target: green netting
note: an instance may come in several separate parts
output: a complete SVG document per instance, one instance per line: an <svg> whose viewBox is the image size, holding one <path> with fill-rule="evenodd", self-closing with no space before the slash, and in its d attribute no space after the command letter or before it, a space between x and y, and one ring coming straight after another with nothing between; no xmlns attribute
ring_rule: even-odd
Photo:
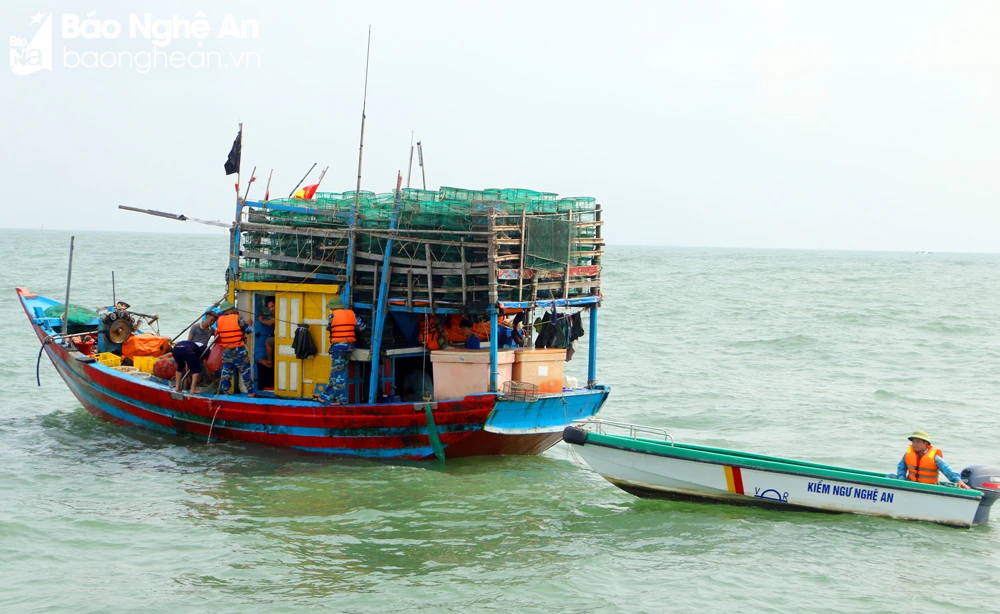
<svg viewBox="0 0 1000 614"><path fill-rule="evenodd" d="M574 224L567 220L544 217L531 217L526 220L527 242L525 250L525 263L528 268L538 269L543 268L554 268L568 265L571 259L570 252L572 244L575 239Z"/></svg>
<svg viewBox="0 0 1000 614"><path fill-rule="evenodd" d="M88 324L100 316L97 312L74 304L69 304L68 325L80 326ZM62 318L64 308L64 304L57 304L51 306L44 311L46 317Z"/></svg>

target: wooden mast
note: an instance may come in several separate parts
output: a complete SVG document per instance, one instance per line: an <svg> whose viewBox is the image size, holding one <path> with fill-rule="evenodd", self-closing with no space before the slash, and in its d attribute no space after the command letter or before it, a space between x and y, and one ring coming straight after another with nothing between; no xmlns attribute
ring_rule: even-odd
<svg viewBox="0 0 1000 614"><path fill-rule="evenodd" d="M371 27L369 27L366 57L366 65L360 138L358 171L355 198L350 210L347 263L347 274L346 287L342 293L346 300L345 304L350 307L352 303L353 281L355 262L357 217L360 204L364 134L366 115L367 89L370 54Z"/></svg>

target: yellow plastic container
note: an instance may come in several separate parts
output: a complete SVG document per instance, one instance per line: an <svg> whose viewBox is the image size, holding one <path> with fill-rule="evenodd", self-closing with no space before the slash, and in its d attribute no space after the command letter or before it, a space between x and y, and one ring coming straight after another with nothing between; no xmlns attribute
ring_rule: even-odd
<svg viewBox="0 0 1000 614"><path fill-rule="evenodd" d="M106 352L95 355L96 360L107 367L119 367L121 364L121 357L112 353Z"/></svg>
<svg viewBox="0 0 1000 614"><path fill-rule="evenodd" d="M133 357L133 366L142 372L152 374L154 366L159 357L143 356Z"/></svg>

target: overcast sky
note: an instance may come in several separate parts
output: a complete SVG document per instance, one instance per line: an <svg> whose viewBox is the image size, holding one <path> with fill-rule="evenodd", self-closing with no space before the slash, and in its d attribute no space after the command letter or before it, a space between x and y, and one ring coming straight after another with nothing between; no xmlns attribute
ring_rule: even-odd
<svg viewBox="0 0 1000 614"><path fill-rule="evenodd" d="M372 25L363 190L391 191L398 168L406 174L411 130L425 143L428 186L517 187L596 197L605 207L610 243L702 246L1000 252L1000 2L493 2L295 2L251 1L141 2L59 1L43 3L5 0L0 7L0 34L32 39L37 13L52 14L52 70L17 76L8 67L0 78L0 187L5 227L197 232L225 232L117 211L119 203L229 221L234 211L233 177L226 178L222 166L241 119L245 123L243 174L258 166L250 199L262 196L269 169L274 168L273 194L286 195L312 163L331 167L320 189L342 192L355 187L367 30ZM131 67L69 67L86 53L149 54L155 46L144 38L130 39L130 14L191 20L202 10L212 32L199 48L195 39L175 40L157 51L217 52L228 67L158 66L143 74ZM123 26L117 39L63 38L65 13L84 19L90 10ZM258 38L216 38L227 16L256 22Z"/></svg>

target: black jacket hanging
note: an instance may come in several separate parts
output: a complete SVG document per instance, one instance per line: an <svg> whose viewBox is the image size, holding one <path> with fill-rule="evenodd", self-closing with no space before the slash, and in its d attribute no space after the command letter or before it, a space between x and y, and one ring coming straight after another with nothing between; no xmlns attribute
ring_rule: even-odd
<svg viewBox="0 0 1000 614"><path fill-rule="evenodd" d="M309 327L305 324L299 324L294 334L292 346L295 351L295 355L297 359L303 359L311 357L317 354L317 350L309 332Z"/></svg>

